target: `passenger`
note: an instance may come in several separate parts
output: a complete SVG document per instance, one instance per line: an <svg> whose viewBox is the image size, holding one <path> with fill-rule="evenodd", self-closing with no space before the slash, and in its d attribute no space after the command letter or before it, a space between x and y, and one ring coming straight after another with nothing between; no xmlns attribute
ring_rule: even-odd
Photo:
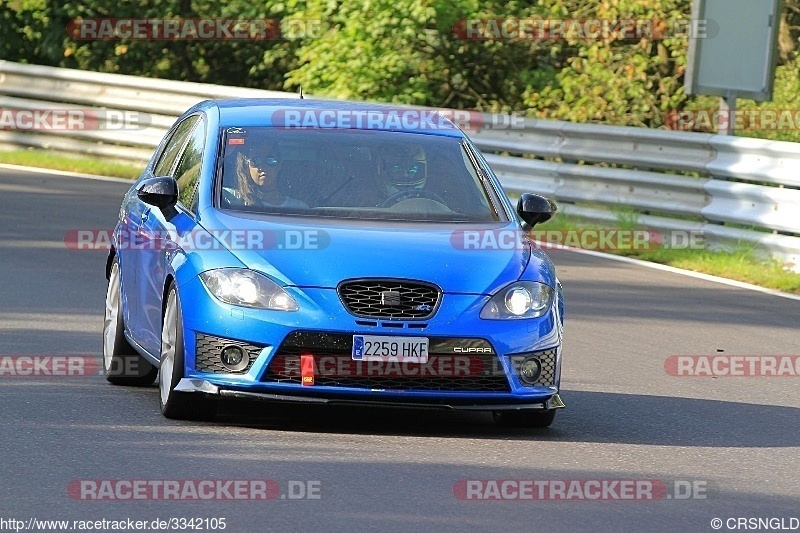
<svg viewBox="0 0 800 533"><path fill-rule="evenodd" d="M262 150L255 148L244 151L237 151L234 156L235 160L236 188L224 188L225 198L232 204L238 203L247 206L307 209L308 205L302 201L288 196L282 191L280 178L281 162L278 152L273 148L269 148Z"/></svg>

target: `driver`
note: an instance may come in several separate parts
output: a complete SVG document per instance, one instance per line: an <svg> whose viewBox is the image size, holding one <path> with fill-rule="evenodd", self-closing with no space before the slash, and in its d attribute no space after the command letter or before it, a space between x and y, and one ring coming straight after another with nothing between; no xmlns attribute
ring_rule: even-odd
<svg viewBox="0 0 800 533"><path fill-rule="evenodd" d="M431 193L427 193L424 189L427 179L427 162L425 150L417 144L403 144L391 143L374 148L372 160L368 162L369 168L355 173L324 200L326 205L337 206L370 207L390 207L405 198L422 197L430 197Z"/></svg>
<svg viewBox="0 0 800 533"><path fill-rule="evenodd" d="M382 148L379 154L379 177L387 199L404 192L412 193L414 189L423 189L426 183L427 175L427 164L424 152L421 147L402 145L390 145Z"/></svg>

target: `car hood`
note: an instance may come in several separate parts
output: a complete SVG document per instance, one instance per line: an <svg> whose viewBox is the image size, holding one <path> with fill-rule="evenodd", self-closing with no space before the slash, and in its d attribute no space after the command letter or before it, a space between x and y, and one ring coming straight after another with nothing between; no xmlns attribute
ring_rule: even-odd
<svg viewBox="0 0 800 533"><path fill-rule="evenodd" d="M462 235L466 231L518 234L519 228L514 222L483 225L428 223L415 224L374 221L349 221L287 217L262 217L209 210L203 213L202 225L212 233L229 232L239 237L239 244L228 247L233 255L249 268L265 273L286 286L334 288L343 280L362 278L400 278L427 281L438 285L445 293L489 294L526 274L525 278L555 286L555 275L549 259L544 253L527 245L484 249L464 249Z"/></svg>

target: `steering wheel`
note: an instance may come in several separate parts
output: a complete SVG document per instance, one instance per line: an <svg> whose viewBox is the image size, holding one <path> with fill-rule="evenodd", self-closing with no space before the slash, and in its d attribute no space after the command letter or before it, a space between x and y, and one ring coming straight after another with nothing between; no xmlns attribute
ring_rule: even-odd
<svg viewBox="0 0 800 533"><path fill-rule="evenodd" d="M440 196L433 192L422 189L409 189L407 190L403 190L393 194L386 199L381 205L382 208L388 208L393 206L403 200L414 198L426 198L437 202L447 207L446 203Z"/></svg>

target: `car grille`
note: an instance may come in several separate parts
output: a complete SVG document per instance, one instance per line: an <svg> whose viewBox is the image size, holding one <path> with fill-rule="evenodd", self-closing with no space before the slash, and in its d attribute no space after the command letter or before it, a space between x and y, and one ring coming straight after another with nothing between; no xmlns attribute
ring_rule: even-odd
<svg viewBox="0 0 800 533"><path fill-rule="evenodd" d="M428 363L407 363L371 361L353 361L352 354L353 335L300 332L296 332L289 335L275 355L262 379L266 382L274 382L302 384L300 356L312 356L314 365L314 386L347 387L368 389L430 391L510 392L510 384L497 356L486 341L479 339L448 339L430 338ZM455 348L487 350L493 353L455 353Z"/></svg>
<svg viewBox="0 0 800 533"><path fill-rule="evenodd" d="M555 385L556 377L556 349L554 348L545 351L516 355L511 356L512 363L518 374L521 362L528 357L537 357L541 365L541 372L539 377L533 386L547 386L551 387Z"/></svg>
<svg viewBox="0 0 800 533"><path fill-rule="evenodd" d="M243 374L249 371L250 368L262 349L263 348L240 341L233 340L197 333L195 337L196 343L195 368L199 371L213 373L224 373ZM234 345L239 346L248 353L250 357L250 361L244 369L235 372L225 368L220 360L220 354L224 346Z"/></svg>
<svg viewBox="0 0 800 533"><path fill-rule="evenodd" d="M401 280L377 280L354 280L341 283L338 288L338 294L346 309L352 314L359 317L374 318L407 319L425 319L431 317L436 312L441 296L441 290L434 285L426 283Z"/></svg>

